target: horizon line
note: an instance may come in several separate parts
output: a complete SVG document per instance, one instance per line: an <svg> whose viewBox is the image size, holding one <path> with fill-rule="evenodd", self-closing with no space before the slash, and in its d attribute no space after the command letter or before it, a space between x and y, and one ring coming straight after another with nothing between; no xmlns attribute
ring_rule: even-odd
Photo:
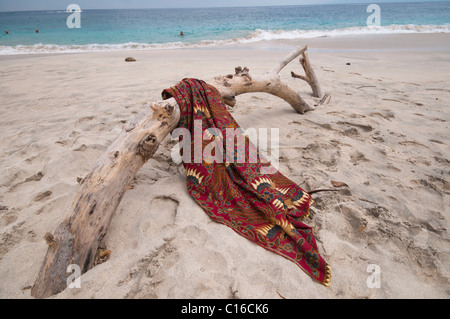
<svg viewBox="0 0 450 319"><path fill-rule="evenodd" d="M82 11L87 10L156 10L179 9L207 9L214 8L218 9L223 8L246 8L269 7L277 7L300 6L315 6L338 5L358 5L367 4L370 2L351 2L353 3L345 2L340 3L332 3L310 4L297 4L275 5L261 5L257 6L253 5L245 6L218 6L196 7L166 7L162 8L160 7L128 8L87 8L85 9L81 8ZM403 1L397 1L393 2L385 1L377 1L377 3L389 4L420 3L445 3L450 1L450 0L433 1L429 2L422 0L407 0ZM65 11L66 7L61 9L39 9L7 10L0 10L0 12L20 12L43 11Z"/></svg>

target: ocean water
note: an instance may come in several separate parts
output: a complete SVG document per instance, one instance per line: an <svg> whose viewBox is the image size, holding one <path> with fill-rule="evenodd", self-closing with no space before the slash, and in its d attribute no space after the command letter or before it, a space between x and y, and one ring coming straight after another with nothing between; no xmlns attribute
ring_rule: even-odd
<svg viewBox="0 0 450 319"><path fill-rule="evenodd" d="M336 37L345 35L403 33L423 33L450 32L450 1L445 2L403 3L380 3L380 26L367 26L367 19L373 12L367 12L368 4L356 4L224 8L162 9L96 10L83 10L80 14L80 28L68 28L66 21L70 14L63 8L59 10L7 12L0 12L0 55L42 53L95 51L108 51L126 49L149 49L195 47L264 41L275 39L295 39L319 37ZM182 30L185 36L178 36ZM5 34L6 29L10 34Z"/></svg>

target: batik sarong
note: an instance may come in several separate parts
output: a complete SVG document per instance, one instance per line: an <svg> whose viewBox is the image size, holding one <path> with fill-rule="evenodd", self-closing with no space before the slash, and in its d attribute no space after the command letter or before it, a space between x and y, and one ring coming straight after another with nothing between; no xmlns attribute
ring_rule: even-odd
<svg viewBox="0 0 450 319"><path fill-rule="evenodd" d="M250 154L253 146L249 138L245 136L245 144L236 147L235 136L231 136L235 149L230 152L227 133L241 129L228 111L220 94L214 87L196 79L184 79L175 86L163 91L163 98L175 98L181 110L179 127L190 131L190 142L180 135L180 145L190 146L182 148L188 192L209 216L213 220L231 227L236 232L261 246L290 260L319 282L328 287L331 277L330 268L318 252L317 245L311 228L301 221L308 215L309 208L313 201L310 195L295 183L277 171L272 169L265 173L271 165L260 160L258 152L256 158Z"/></svg>

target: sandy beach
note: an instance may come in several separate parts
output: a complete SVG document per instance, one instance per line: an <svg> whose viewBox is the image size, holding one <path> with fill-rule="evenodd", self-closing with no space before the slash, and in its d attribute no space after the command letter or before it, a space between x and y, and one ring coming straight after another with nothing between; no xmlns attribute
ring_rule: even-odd
<svg viewBox="0 0 450 319"><path fill-rule="evenodd" d="M450 240L449 234L450 208L450 33L361 36L274 41L205 48L64 54L0 56L0 149L0 298L32 298L30 292L47 251L44 234L56 230L79 187L77 179L87 175L96 161L122 130L123 125L138 114L147 102L161 100L161 92L187 76L207 81L215 76L233 73L236 66L247 66L252 74L263 74L295 48L308 44L308 53L324 91L332 95L330 102L302 115L295 112L285 101L267 94L248 94L239 96L232 114L243 128L280 128L280 171L305 189L332 188L331 180L347 183L339 191L316 193L310 216L304 221L313 228L322 255L332 268L332 282L329 289L315 282L293 263L236 234L232 229L212 221L187 193L183 166L173 162L170 155L175 142L168 135L155 155L140 171L118 207L105 238L111 258L82 275L80 288L67 289L51 298L443 298L449 298ZM281 71L281 78L313 105L318 102L305 82L290 76L291 71L302 74L300 63L294 61ZM373 269L377 269L379 280L374 288ZM123 60L132 55L137 61L129 64Z"/></svg>

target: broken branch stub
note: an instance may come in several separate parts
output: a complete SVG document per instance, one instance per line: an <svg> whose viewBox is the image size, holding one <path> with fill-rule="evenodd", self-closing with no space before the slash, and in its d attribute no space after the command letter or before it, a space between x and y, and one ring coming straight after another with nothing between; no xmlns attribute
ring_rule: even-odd
<svg viewBox="0 0 450 319"><path fill-rule="evenodd" d="M305 72L305 76L299 75L293 72L291 72L291 76L305 81L309 84L313 92L313 96L315 97L322 98L323 96L322 90L318 79L311 64L310 60L307 53L303 50L302 55L302 56L299 60L300 63Z"/></svg>

